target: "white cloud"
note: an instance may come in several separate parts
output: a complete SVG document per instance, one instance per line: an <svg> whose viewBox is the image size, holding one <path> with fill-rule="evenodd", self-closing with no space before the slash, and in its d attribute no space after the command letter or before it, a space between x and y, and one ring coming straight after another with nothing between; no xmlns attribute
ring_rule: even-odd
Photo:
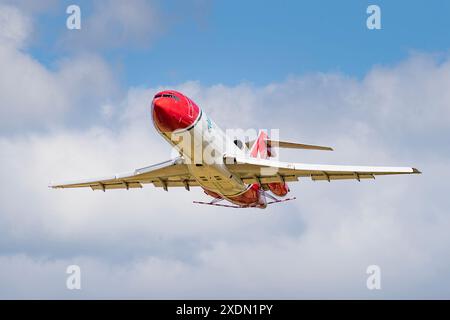
<svg viewBox="0 0 450 320"><path fill-rule="evenodd" d="M4 5L13 6L19 9L24 12L29 13L35 14L36 13L41 13L41 12L50 10L53 8L57 7L58 1L56 0L42 0L38 1L20 0L0 0L0 5Z"/></svg>
<svg viewBox="0 0 450 320"><path fill-rule="evenodd" d="M92 116L102 113L98 105L114 98L117 87L116 81L107 64L99 57L91 54L81 54L59 61L53 70L42 64L25 51L26 43L28 37L32 31L32 25L28 16L16 8L11 6L1 5L0 14L0 74L0 125L1 131L16 132L39 128L47 128L61 122L69 122L76 118L78 124L82 122L87 123ZM70 112L76 107L76 112L82 111L82 116Z"/></svg>
<svg viewBox="0 0 450 320"><path fill-rule="evenodd" d="M270 206L267 210L232 210L193 205L191 200L206 198L199 189L187 192L183 189L166 192L149 186L141 190L98 192L87 190L50 190L46 188L49 179L59 180L108 174L132 169L170 158L170 148L153 129L149 112L151 95L162 88L131 88L121 103L111 103L109 126L99 124L82 130L61 127L45 133L30 133L0 137L0 176L3 182L0 186L0 283L9 290L2 292L2 297L161 297L331 298L430 297L449 298L450 284L446 272L450 266L448 255L450 218L448 214L449 202L446 192L448 149L442 143L449 132L447 113L450 97L441 91L450 78L449 60L438 62L431 57L415 56L392 68L375 68L362 81L335 74L318 74L295 78L261 87L245 84L232 87L221 85L207 87L195 82L181 84L175 88L190 96L223 127L240 126L281 127L282 138L306 142L330 144L336 147L335 153L297 151L281 155L292 160L303 161L390 165L415 165L425 172L420 176L381 177L375 181L316 183L305 180L290 186L298 201ZM65 267L74 262L82 267L84 280L82 293L65 290ZM382 269L382 292L366 290L366 266L377 263ZM82 85L75 92L86 92ZM82 73L74 78L84 79ZM84 70L78 66L72 70Z"/></svg>
<svg viewBox="0 0 450 320"><path fill-rule="evenodd" d="M98 50L96 49L123 47L122 46L143 48L148 47L150 43L168 27L169 21L169 17L165 17L163 12L160 11L155 1L135 0L125 2L118 0L108 0L94 3L92 12L85 10L83 6L81 7L82 21L81 30L75 32L68 30L62 40L65 46L85 50L88 48Z"/></svg>
<svg viewBox="0 0 450 320"><path fill-rule="evenodd" d="M76 31L70 30L65 30L59 43L61 47L67 50L78 50L82 51L91 50L97 51L121 48L135 49L150 48L156 40L178 26L182 22L186 21L203 29L207 28L208 19L211 9L210 1L198 0L188 0L172 3L156 0L130 0L125 2L118 0L105 0L100 2L94 2L91 6L80 2L81 14L81 29Z"/></svg>
<svg viewBox="0 0 450 320"><path fill-rule="evenodd" d="M0 42L1 46L8 46L21 47L27 39L28 35L31 30L31 22L29 18L25 16L23 16L17 8L8 5L4 5L0 3Z"/></svg>

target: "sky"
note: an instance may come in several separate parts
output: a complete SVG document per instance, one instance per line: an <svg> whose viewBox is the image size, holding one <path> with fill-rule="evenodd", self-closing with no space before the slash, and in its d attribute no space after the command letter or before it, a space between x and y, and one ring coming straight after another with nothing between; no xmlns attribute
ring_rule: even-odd
<svg viewBox="0 0 450 320"><path fill-rule="evenodd" d="M141 1L0 1L0 177L4 183L0 184L0 299L188 298L341 298L346 299L449 298L450 201L447 194L450 122L450 68L447 12L450 6L447 1L283 1ZM173 154L169 145L155 132L148 109L154 92L169 87L187 94L223 128L280 129L280 139L334 146L335 152L291 151L281 154L281 160L312 163L413 166L424 172L419 176L380 177L373 181L312 182L305 178L289 187L298 200L270 206L265 210L236 210L195 205L191 201L209 199L199 190L170 189L168 193L148 185L141 190L97 192L89 190L48 190L48 182L99 176L126 171L167 160ZM81 9L81 30L66 29L66 7L76 3ZM370 30L366 27L367 5L376 4L381 8L381 30ZM373 264L381 269L381 290L368 290L366 269ZM81 271L81 290L68 290L66 269L77 264Z"/></svg>

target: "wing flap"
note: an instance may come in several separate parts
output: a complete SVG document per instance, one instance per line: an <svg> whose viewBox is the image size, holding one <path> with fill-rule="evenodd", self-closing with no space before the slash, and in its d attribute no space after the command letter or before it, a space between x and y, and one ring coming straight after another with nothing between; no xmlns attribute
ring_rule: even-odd
<svg viewBox="0 0 450 320"><path fill-rule="evenodd" d="M116 183L102 184L104 183L91 184L90 187L93 190L100 190L119 189L125 189L138 188L142 188L142 184L140 183L133 182L129 183L122 183L118 182L120 183ZM83 187L85 186L81 186L79 187ZM74 188L76 187L71 187Z"/></svg>
<svg viewBox="0 0 450 320"><path fill-rule="evenodd" d="M49 185L52 188L76 188L89 187L93 190L124 189L137 188L142 188L142 185L151 183L157 187L163 187L165 190L168 187L176 187L183 186L187 188L190 186L197 186L195 179L191 176L187 167L181 158L177 158L160 163L135 170L131 172L116 174L109 177L97 178Z"/></svg>
<svg viewBox="0 0 450 320"><path fill-rule="evenodd" d="M183 187L187 188L190 187L199 186L198 182L194 179L189 179L169 180L163 181L154 181L153 183L155 187L160 187L164 188L164 184L168 187Z"/></svg>
<svg viewBox="0 0 450 320"><path fill-rule="evenodd" d="M311 176L311 180L315 181L319 181L340 180L346 180L353 179L357 180L364 179L375 179L375 176L372 174L360 174L356 173L352 174L331 174L326 173L322 174L312 174Z"/></svg>

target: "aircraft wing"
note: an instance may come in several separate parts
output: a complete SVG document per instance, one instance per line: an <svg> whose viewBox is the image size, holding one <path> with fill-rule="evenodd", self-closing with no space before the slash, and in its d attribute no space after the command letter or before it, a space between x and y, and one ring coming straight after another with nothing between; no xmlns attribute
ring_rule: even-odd
<svg viewBox="0 0 450 320"><path fill-rule="evenodd" d="M188 190L190 186L198 186L197 182L190 174L186 166L181 158L176 158L164 162L121 174L117 174L107 177L68 182L59 184L51 184L50 188L76 188L89 187L93 190L119 189L142 188L142 184L152 183L155 187L163 187L166 191L168 187L184 187Z"/></svg>
<svg viewBox="0 0 450 320"><path fill-rule="evenodd" d="M308 177L315 181L320 180L328 181L346 179L375 179L375 176L380 175L407 174L417 174L422 173L418 170L410 167L384 167L332 165L293 163L281 162L272 160L255 158L227 157L225 160L230 171L240 177L246 183L263 183L297 181L299 177Z"/></svg>

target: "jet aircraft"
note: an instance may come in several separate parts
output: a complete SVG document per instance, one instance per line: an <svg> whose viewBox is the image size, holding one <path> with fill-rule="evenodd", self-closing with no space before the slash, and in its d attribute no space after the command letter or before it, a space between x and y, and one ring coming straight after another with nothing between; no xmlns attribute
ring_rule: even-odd
<svg viewBox="0 0 450 320"><path fill-rule="evenodd" d="M261 130L254 141L243 141L226 135L193 100L181 93L173 90L166 90L156 94L151 103L151 114L154 125L159 134L178 151L179 156L170 160L128 172L105 177L50 185L51 188L73 188L86 187L96 190L142 188L143 184L152 184L165 190L175 187L183 187L188 190L193 187L201 187L205 193L213 198L210 202L193 201L195 203L235 208L266 208L268 204L278 203L296 198L285 198L290 191L288 183L297 181L301 178L309 178L315 181L327 181L347 179L372 179L380 175L407 174L418 174L422 172L413 167L403 167L353 166L281 162L276 159L277 151L284 148L332 151L330 147L290 142L270 138L266 132ZM225 200L228 204L218 203Z"/></svg>

